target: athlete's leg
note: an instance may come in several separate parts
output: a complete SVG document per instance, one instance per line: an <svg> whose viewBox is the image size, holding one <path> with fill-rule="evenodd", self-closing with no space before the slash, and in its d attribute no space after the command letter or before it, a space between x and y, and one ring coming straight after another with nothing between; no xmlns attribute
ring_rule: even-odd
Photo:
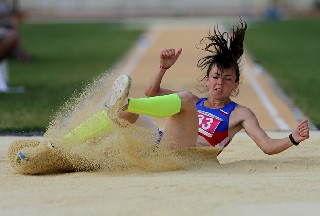
<svg viewBox="0 0 320 216"><path fill-rule="evenodd" d="M134 100L130 99L129 104L124 107L124 111L120 111L120 116L129 115L130 112L134 112L142 114L151 115L157 117L169 117L165 129L164 135L161 141L162 145L171 148L190 147L194 147L196 144L197 135L198 131L198 118L196 106L196 102L194 96L189 92L182 92L178 94L167 95L149 98L143 98L143 100L138 99ZM131 107L131 101L135 103L139 103L139 109L135 109L137 106ZM160 108L164 106L164 110Z"/></svg>
<svg viewBox="0 0 320 216"><path fill-rule="evenodd" d="M75 144L80 143L92 138L98 138L103 135L109 132L112 128L115 121L115 117L119 117L126 120L130 123L138 126L145 127L155 127L155 126L151 119L145 116L139 116L139 114L132 113L126 112L113 113L116 106L122 106L126 101L129 91L131 84L131 77L123 75L116 79L113 85L112 90L111 97L110 101L106 104L107 110L100 111L93 116L82 123L63 138L62 143L66 143ZM108 116L111 112L111 118Z"/></svg>
<svg viewBox="0 0 320 216"><path fill-rule="evenodd" d="M172 148L189 147L195 146L196 142L197 135L198 129L198 119L196 106L196 102L194 96L189 92L182 92L180 93L147 98L129 99L128 105L125 105L123 109L124 111L120 111L119 116L130 115L131 112L149 115L156 117L169 117L168 121L166 125L164 135L161 141L162 145Z"/></svg>
<svg viewBox="0 0 320 216"><path fill-rule="evenodd" d="M65 136L64 136L59 144L48 141L46 147L49 150L54 148L52 147L57 147L57 145L68 146L70 147L76 144L79 144L89 139L93 138L97 138L105 134L111 130L113 126L113 121L109 117L106 111L102 110L94 115L94 116L88 119L82 123ZM130 87L131 81L130 77L126 76L122 76L119 80L118 78L113 86L119 86L119 82L122 83L122 86L120 85L120 91L116 92L113 92L113 97L121 97L123 94L126 98ZM23 148L18 153L18 157L22 160L32 160L31 156L28 152L28 148ZM138 116L134 116L132 113L130 121L134 121L134 118L138 119ZM113 103L117 102L117 100L113 99ZM118 88L113 88L113 90L119 90ZM126 116L129 118L129 115ZM27 147L30 148L32 147Z"/></svg>
<svg viewBox="0 0 320 216"><path fill-rule="evenodd" d="M190 147L195 146L197 135L198 120L196 106L196 102L193 95L189 92L182 92L178 94L172 94L154 97L136 99L132 98L128 99L129 90L128 79L131 83L130 77L123 75L117 79L114 86L114 90L112 95L112 99L109 104L110 110L108 114L110 116L124 117L133 116L129 113L141 114L157 117L170 117L165 129L164 137L162 141L163 145L167 145L170 147ZM127 114L122 111L124 111L128 112Z"/></svg>
<svg viewBox="0 0 320 216"><path fill-rule="evenodd" d="M109 119L106 111L102 110L97 113L92 117L88 119L82 123L65 136L62 140L62 143L78 144L92 138L97 137L97 138L105 134L112 129L112 123L110 119Z"/></svg>
<svg viewBox="0 0 320 216"><path fill-rule="evenodd" d="M139 115L138 113L128 112L122 111L125 106L127 109L128 99L129 101L128 96L132 81L130 76L126 75L121 75L114 81L111 92L111 98L106 104L108 115L108 116L113 122L117 122L117 118L120 118L125 120L132 124L133 124L140 127L151 128L157 128L157 127L149 116L143 115ZM136 99L131 99L134 100Z"/></svg>
<svg viewBox="0 0 320 216"><path fill-rule="evenodd" d="M115 81L112 88L111 98L108 104L105 105L110 109L100 111L93 116L82 123L63 138L62 143L80 143L89 139L93 138L97 138L108 133L112 129L114 121L114 117L119 117L128 121L129 123L144 127L150 127L150 125L154 127L151 119L144 116L139 116L139 114L132 113L126 112L120 112L110 118L108 114L113 113L115 109L116 106L122 106L121 103L125 103L125 101L128 95L131 84L131 77L123 75L118 78Z"/></svg>
<svg viewBox="0 0 320 216"><path fill-rule="evenodd" d="M194 96L189 92L180 92L179 95L181 99L181 108L180 112L168 118L165 128L163 137L161 141L160 145L164 145L166 147L171 148L194 147L196 146L196 141L198 133L198 118L196 106L196 102Z"/></svg>

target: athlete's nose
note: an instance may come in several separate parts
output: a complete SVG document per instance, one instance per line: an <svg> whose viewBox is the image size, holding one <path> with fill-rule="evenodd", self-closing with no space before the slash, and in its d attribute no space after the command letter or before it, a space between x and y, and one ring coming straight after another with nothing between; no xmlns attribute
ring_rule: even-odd
<svg viewBox="0 0 320 216"><path fill-rule="evenodd" d="M221 76L219 78L218 76L217 83L218 84L222 85L223 81L223 79Z"/></svg>

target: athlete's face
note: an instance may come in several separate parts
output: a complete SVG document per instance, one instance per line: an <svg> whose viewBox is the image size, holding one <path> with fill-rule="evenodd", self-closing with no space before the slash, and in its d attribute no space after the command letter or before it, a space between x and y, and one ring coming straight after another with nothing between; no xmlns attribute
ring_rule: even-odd
<svg viewBox="0 0 320 216"><path fill-rule="evenodd" d="M237 88L239 83L237 82L236 81L236 76L235 71L233 68L229 68L221 69L215 66L214 66L210 72L208 77L206 79L206 84L209 89L209 94L212 99L218 100L222 100L228 98L231 94L233 90Z"/></svg>

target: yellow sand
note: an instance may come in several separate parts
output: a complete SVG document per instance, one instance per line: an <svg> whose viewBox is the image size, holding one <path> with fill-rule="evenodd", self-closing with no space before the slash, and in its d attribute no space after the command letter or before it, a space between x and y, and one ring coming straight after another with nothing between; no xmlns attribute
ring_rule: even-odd
<svg viewBox="0 0 320 216"><path fill-rule="evenodd" d="M264 155L246 135L243 131L235 137L232 144L218 157L221 164L215 163L204 156L194 157L198 160L189 161L190 166L180 170L164 172L149 172L129 169L118 172L103 171L99 172L75 172L60 174L35 176L18 174L8 165L7 150L11 142L26 137L0 137L0 179L1 185L0 192L1 200L0 205L1 215L58 215L152 215L194 215L198 214L213 215L318 215L320 211L320 152L320 132L311 132L311 139L300 146L291 148L282 154L271 156ZM285 137L288 132L268 132L271 137ZM32 139L44 140L36 137Z"/></svg>

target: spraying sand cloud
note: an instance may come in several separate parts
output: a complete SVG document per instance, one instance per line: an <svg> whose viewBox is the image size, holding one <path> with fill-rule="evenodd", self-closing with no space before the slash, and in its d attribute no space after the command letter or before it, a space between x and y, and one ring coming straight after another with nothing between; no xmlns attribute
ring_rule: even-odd
<svg viewBox="0 0 320 216"><path fill-rule="evenodd" d="M84 141L74 142L63 142L62 139L76 127L102 109L105 109L104 105L110 95L110 88L116 74L109 73L105 73L86 88L79 95L72 98L58 111L54 119L50 124L44 136L44 141L31 139L27 140L19 140L11 144L8 153L11 166L20 173L27 174L41 174L58 172L103 170L108 171L131 171L135 170L146 171L170 171L184 168L188 161L194 161L195 157L201 155L204 157L210 156L212 160L216 162L215 155L215 151L207 149L197 150L198 154L194 154L196 150L190 149L175 151L170 151L162 148L156 143L158 138L158 131L153 128L148 129L133 125L121 119L117 119L112 122L112 129L104 133L101 133ZM18 153L22 148L28 156L28 160L22 160L18 157ZM48 146L48 143L54 143L54 148Z"/></svg>

